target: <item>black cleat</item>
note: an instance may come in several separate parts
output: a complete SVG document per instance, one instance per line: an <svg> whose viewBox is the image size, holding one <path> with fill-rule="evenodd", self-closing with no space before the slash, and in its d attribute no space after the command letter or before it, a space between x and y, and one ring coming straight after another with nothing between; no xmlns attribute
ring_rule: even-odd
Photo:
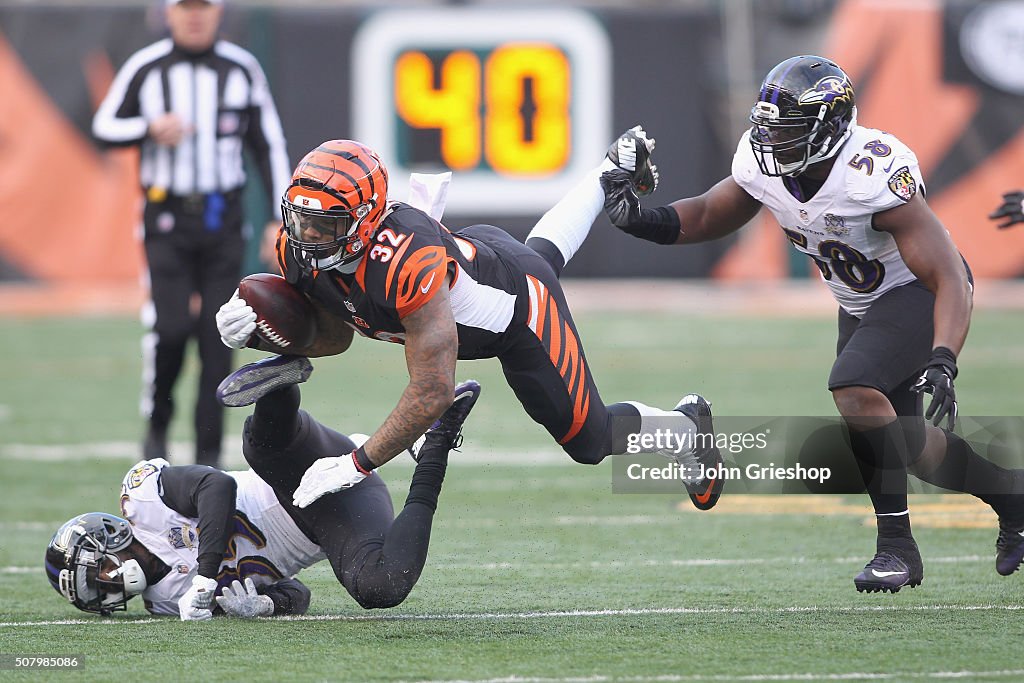
<svg viewBox="0 0 1024 683"><path fill-rule="evenodd" d="M647 195L654 191L657 187L659 179L657 168L651 161L651 155L655 146L655 139L648 138L642 127L638 125L626 131L608 148L607 158L620 169L628 173L633 187L637 195Z"/></svg>
<svg viewBox="0 0 1024 683"><path fill-rule="evenodd" d="M1024 527L1018 526L1011 526L1002 520L1000 520L998 537L996 543L997 554L996 559L996 570L1000 575L1007 576L1017 571L1024 558Z"/></svg>
<svg viewBox="0 0 1024 683"><path fill-rule="evenodd" d="M916 587L923 582L923 565L917 545L913 538L906 539L887 539L885 546L880 542L875 556L854 579L855 586L858 592L884 592L897 593L903 586Z"/></svg>
<svg viewBox="0 0 1024 683"><path fill-rule="evenodd" d="M462 440L462 427L479 397L481 392L481 386L476 380L466 380L455 387L455 397L453 403L427 431L408 451L415 461L419 462L419 454L425 444L440 445L450 450L460 447Z"/></svg>
<svg viewBox="0 0 1024 683"><path fill-rule="evenodd" d="M221 382L216 391L216 397L221 404L228 407L240 407L250 405L267 394L282 387L305 382L314 370L308 358L301 356L281 355L267 358L243 366L229 375Z"/></svg>
<svg viewBox="0 0 1024 683"><path fill-rule="evenodd" d="M682 398L674 409L688 417L697 427L697 439L693 453L684 457L680 463L685 472L692 472L696 475L700 470L718 472L724 463L721 453L717 446L710 403L699 394L688 394ZM724 487L724 478L704 477L696 480L684 480L684 485L693 504L700 510L709 510L716 505Z"/></svg>

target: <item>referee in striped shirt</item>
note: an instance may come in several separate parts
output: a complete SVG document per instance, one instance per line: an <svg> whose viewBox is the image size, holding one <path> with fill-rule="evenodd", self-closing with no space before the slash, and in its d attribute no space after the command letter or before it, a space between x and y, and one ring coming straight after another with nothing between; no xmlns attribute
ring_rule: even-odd
<svg viewBox="0 0 1024 683"><path fill-rule="evenodd" d="M143 315L148 331L143 342L143 412L149 420L143 451L144 458L167 457L167 435L173 412L173 389L182 367L187 341L195 335L202 364L195 415L197 463L218 465L223 429L223 409L214 397L217 385L231 370L231 350L221 343L214 318L219 306L230 298L239 281L244 250L242 192L246 181L242 150L247 147L273 201L282 195L290 180L290 168L282 127L264 74L255 57L243 48L218 38L224 0L165 0L170 37L138 50L121 68L93 120L93 134L101 144L140 147L140 180L145 194L144 243L150 282L150 300ZM201 302L197 317L191 304L196 294ZM271 215L279 219L279 208L274 201ZM265 227L276 233L279 221Z"/></svg>

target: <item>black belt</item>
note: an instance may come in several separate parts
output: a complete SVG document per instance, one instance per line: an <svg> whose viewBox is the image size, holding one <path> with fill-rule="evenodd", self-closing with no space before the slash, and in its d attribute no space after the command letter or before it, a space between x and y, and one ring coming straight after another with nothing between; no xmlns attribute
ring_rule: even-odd
<svg viewBox="0 0 1024 683"><path fill-rule="evenodd" d="M147 200L153 204L161 204L170 209L178 209L183 213L194 215L204 215L208 204L218 194L224 204L228 204L241 201L242 195L242 190L238 189L226 192L212 193L193 193L181 195L175 194L169 194L158 188L148 188L146 192Z"/></svg>

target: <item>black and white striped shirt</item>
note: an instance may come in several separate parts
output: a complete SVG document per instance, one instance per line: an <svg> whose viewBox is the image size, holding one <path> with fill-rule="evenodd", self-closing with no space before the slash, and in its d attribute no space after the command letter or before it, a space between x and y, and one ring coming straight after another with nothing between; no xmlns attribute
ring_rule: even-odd
<svg viewBox="0 0 1024 683"><path fill-rule="evenodd" d="M237 45L219 39L209 52L194 56L177 49L169 37L144 48L132 55L119 71L93 120L93 134L99 142L117 146L141 145L140 181L145 189L155 188L176 196L238 190L246 184L242 148L248 147L265 183L275 216L279 216L278 201L289 184L291 172L282 127L262 68L252 54ZM176 147L158 145L146 136L150 121L170 111L177 114L189 131Z"/></svg>

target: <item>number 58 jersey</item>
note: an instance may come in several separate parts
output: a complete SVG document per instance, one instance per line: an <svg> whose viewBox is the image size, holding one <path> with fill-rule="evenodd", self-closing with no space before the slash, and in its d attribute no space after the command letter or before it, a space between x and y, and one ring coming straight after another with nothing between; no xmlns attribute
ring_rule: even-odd
<svg viewBox="0 0 1024 683"><path fill-rule="evenodd" d="M892 235L872 228L872 219L875 214L909 202L924 186L917 158L911 150L894 136L876 129L856 127L839 153L826 180L813 197L804 198L796 179L766 176L760 172L749 142L749 130L741 139L732 163L732 177L739 186L770 210L794 246L813 259L839 305L854 317L862 317L873 302L886 292L916 279L903 260Z"/></svg>

